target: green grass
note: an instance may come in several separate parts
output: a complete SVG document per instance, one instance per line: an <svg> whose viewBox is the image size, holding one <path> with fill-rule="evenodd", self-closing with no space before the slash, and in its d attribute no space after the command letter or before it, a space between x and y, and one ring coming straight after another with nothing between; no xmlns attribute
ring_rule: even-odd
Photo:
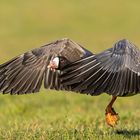
<svg viewBox="0 0 140 140"><path fill-rule="evenodd" d="M70 0L72 1L64 0L39 0L41 1L33 0L0 0L0 62L3 63L11 58L24 52L40 46L51 41L65 37L68 37L81 44L93 52L100 52L107 48L111 47L114 42L123 38L128 38L137 45L140 46L140 30L139 26L140 20L140 7L139 9L140 1L138 0L133 1L131 0L120 0L116 1L108 0L104 1L96 0ZM42 89L39 94L23 95L19 96L1 95L0 98L0 139L23 140L31 139L36 140L40 139L44 140L48 139L53 140L62 139L71 140L102 140L100 139L107 140L140 139L140 97L139 95L127 98L118 98L114 105L120 116L120 123L114 128L110 128L105 124L104 115L105 108L111 98L111 97L105 94L95 97L65 92L59 92Z"/></svg>

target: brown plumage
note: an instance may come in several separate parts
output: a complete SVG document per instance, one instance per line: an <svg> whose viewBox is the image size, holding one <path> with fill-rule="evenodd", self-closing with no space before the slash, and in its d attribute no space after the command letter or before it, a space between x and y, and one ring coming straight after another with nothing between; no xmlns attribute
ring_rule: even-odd
<svg viewBox="0 0 140 140"><path fill-rule="evenodd" d="M68 86L64 87L60 82L60 72L63 67L68 64L75 61L93 54L88 51L87 51L82 47L78 44L69 39L61 39L48 44L36 49L34 49L16 57L13 59L1 65L0 66L0 91L4 93L19 94L30 93L39 92L40 88L44 79L44 87L46 88L60 90L66 90ZM48 66L51 60L56 57L59 57L60 61L59 68L55 70L52 70L48 68ZM61 64L61 60L63 60L62 62Z"/></svg>
<svg viewBox="0 0 140 140"><path fill-rule="evenodd" d="M78 61L72 63L65 68L64 71L69 73L67 73L62 77L64 85L69 85L73 86L73 89L78 90L82 93L94 95L98 95L104 92L114 96L130 96L136 94L140 92L140 53L139 49L127 40L126 41L125 39L118 42L111 48L98 54L87 57ZM76 86L73 85L75 85L75 83L80 83ZM76 69L74 67L75 65Z"/></svg>

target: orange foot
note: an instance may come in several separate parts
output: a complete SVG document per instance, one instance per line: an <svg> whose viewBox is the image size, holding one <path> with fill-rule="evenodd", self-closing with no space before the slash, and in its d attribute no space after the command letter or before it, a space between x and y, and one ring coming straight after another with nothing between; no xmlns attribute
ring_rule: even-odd
<svg viewBox="0 0 140 140"><path fill-rule="evenodd" d="M119 119L119 115L115 112L113 108L112 108L108 110L106 110L106 115L105 113L106 117L106 122L109 126L114 127L116 124L117 126L117 123Z"/></svg>

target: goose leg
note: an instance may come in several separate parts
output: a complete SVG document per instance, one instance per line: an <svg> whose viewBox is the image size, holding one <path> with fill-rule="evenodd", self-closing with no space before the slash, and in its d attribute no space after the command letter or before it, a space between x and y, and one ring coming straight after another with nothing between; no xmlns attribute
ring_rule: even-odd
<svg viewBox="0 0 140 140"><path fill-rule="evenodd" d="M113 104L115 101L117 97L116 96L112 96L112 100L110 102L107 106L105 111L107 112L105 114L106 122L109 126L114 127L117 123L119 119L119 115L117 114L112 106L113 106Z"/></svg>

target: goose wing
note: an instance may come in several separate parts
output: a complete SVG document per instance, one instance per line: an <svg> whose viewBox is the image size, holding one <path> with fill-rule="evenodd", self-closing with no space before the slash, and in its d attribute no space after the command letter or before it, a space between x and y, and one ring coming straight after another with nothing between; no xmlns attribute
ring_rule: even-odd
<svg viewBox="0 0 140 140"><path fill-rule="evenodd" d="M118 41L113 47L99 54L91 56L70 64L71 66L65 68L64 71L69 71L67 75L63 74L62 76L62 80L64 84L64 85L71 86L74 90L78 92L83 93L94 95L98 95L104 92L116 96L130 96L140 92L140 52L138 48L126 39L125 39ZM73 66L77 67L75 70Z"/></svg>
<svg viewBox="0 0 140 140"><path fill-rule="evenodd" d="M60 82L60 74L61 70L57 70L53 71L47 67L49 63L54 57L58 56L62 56L66 58L69 62L73 62L87 56L91 54L91 53L82 47L78 44L69 39L61 39L36 49L34 49L16 57L9 61L1 65L0 66L0 92L6 93L17 94L30 93L39 92L40 89L43 81L44 81L44 87L47 88L51 89L62 90L67 89L67 87L64 87Z"/></svg>

